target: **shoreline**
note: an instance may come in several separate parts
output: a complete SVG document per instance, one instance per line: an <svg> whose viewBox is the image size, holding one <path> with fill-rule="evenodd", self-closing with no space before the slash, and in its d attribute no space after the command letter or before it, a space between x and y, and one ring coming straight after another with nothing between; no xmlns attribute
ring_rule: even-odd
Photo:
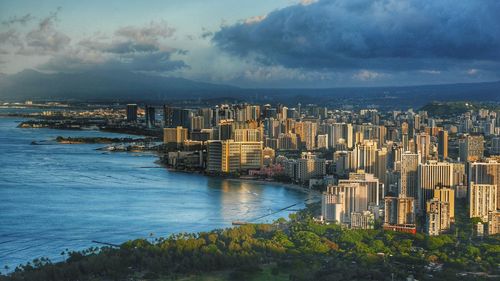
<svg viewBox="0 0 500 281"><path fill-rule="evenodd" d="M171 167L161 162L161 159L157 159L154 163L166 169L170 172L190 174L196 175L208 178L212 177L224 180L236 182L241 182L254 183L262 185L273 185L282 187L310 195L320 198L321 192L316 190L310 189L294 183L285 183L271 180L269 181L262 179L240 178L236 178L226 177L218 175L206 175L203 171L195 170L191 171L185 170L179 170Z"/></svg>
<svg viewBox="0 0 500 281"><path fill-rule="evenodd" d="M235 178L222 178L231 181L237 181L244 182L255 183L263 185L274 185L297 191L310 195L315 196L321 196L321 192L307 188L303 187L300 185L292 183L286 183L274 181L268 181L260 179Z"/></svg>

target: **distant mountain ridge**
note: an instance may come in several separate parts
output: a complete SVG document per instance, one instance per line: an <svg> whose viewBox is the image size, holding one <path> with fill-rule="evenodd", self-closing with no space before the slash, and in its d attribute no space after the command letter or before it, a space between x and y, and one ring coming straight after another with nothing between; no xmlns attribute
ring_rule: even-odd
<svg viewBox="0 0 500 281"><path fill-rule="evenodd" d="M260 89L252 89L194 81L182 78L155 76L130 72L120 72L98 71L83 73L67 73L47 74L31 70L26 70L16 74L0 76L0 100L19 101L30 99L43 101L50 100L108 101L125 101L162 103L174 101L180 102L200 99L213 102L228 102L243 101L259 103L280 103L291 105L299 103L306 104L311 103L334 107L374 107L383 109L406 108L414 107L419 108L432 101L477 101L500 102L500 81L492 82L411 86L331 88L317 89L286 89L282 88Z"/></svg>
<svg viewBox="0 0 500 281"><path fill-rule="evenodd" d="M99 71L79 73L67 73L47 74L32 70L26 70L12 75L0 76L0 99L12 100L33 99L45 100L49 99L102 100L151 99L176 98L179 93L185 93L192 94L200 92L235 89L236 87L194 81L182 78L155 76L125 71L119 72Z"/></svg>

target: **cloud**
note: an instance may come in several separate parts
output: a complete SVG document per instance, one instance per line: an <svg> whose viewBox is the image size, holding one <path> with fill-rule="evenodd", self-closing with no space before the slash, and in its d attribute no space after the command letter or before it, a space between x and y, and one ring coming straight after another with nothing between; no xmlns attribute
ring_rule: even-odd
<svg viewBox="0 0 500 281"><path fill-rule="evenodd" d="M203 27L202 30L202 34L201 32L200 38L204 39L211 38L213 37L214 33L211 31Z"/></svg>
<svg viewBox="0 0 500 281"><path fill-rule="evenodd" d="M437 70L429 69L425 69L423 70L419 70L420 73L435 75L441 74L441 71Z"/></svg>
<svg viewBox="0 0 500 281"><path fill-rule="evenodd" d="M54 72L80 72L100 70L111 71L135 71L155 73L171 72L188 66L181 60L171 60L171 52L150 52L137 54L131 53L119 56L92 52L76 52L53 57L47 62L36 68L40 70Z"/></svg>
<svg viewBox="0 0 500 281"><path fill-rule="evenodd" d="M53 12L47 17L42 19L39 23L37 27L26 34L25 39L26 46L21 48L18 52L19 54L28 55L44 55L59 52L68 46L71 40L69 36L55 29L55 23L58 19L58 14L60 11L59 7L55 12Z"/></svg>
<svg viewBox="0 0 500 281"><path fill-rule="evenodd" d="M147 44L153 44L157 43L161 39L165 39L171 37L175 33L176 29L170 26L164 21L157 22L153 21L146 26L141 27L129 26L123 27L116 30L115 35L121 37L125 38L132 41Z"/></svg>
<svg viewBox="0 0 500 281"><path fill-rule="evenodd" d="M141 52L153 52L159 50L159 46L156 44L143 43L131 41L121 41L107 42L97 41L90 39L85 39L81 41L80 40L79 45L90 49L105 52L119 54L123 54Z"/></svg>
<svg viewBox="0 0 500 281"><path fill-rule="evenodd" d="M242 21L232 25L222 27L213 37L213 42L221 49L237 57L252 58L264 65L281 65L288 68L311 69L319 70L324 69L384 70L397 71L432 69L438 71L459 67L466 68L469 63L484 63L496 69L500 69L500 1L492 0L477 1L473 0L456 1L452 0L436 0L432 1L412 0L320 0L318 1L307 1L272 12L258 21Z"/></svg>
<svg viewBox="0 0 500 281"><path fill-rule="evenodd" d="M385 76L385 74L367 70L361 70L353 75L353 78L357 80L366 81L378 79Z"/></svg>
<svg viewBox="0 0 500 281"><path fill-rule="evenodd" d="M18 16L14 16L9 18L8 20L2 21L2 24L8 26L10 26L16 24L26 25L29 22L35 19L30 13L29 13L19 17Z"/></svg>
<svg viewBox="0 0 500 281"><path fill-rule="evenodd" d="M299 2L303 5L309 5L316 2L316 0L302 0Z"/></svg>
<svg viewBox="0 0 500 281"><path fill-rule="evenodd" d="M268 16L266 15L262 15L260 16L255 16L248 18L245 20L245 24L252 24L261 22Z"/></svg>
<svg viewBox="0 0 500 281"><path fill-rule="evenodd" d="M39 70L54 72L77 72L97 70L116 71L137 71L161 74L189 67L184 61L171 58L175 55L185 55L188 51L169 47L163 43L164 39L172 37L176 30L170 27L164 22L151 22L144 26L128 26L117 29L111 37L98 33L91 36L80 41L68 50L54 56L47 62L38 67Z"/></svg>
<svg viewBox="0 0 500 281"><path fill-rule="evenodd" d="M18 47L22 46L22 42L17 31L13 29L10 29L4 32L0 32L0 45L4 46L8 45L16 47Z"/></svg>
<svg viewBox="0 0 500 281"><path fill-rule="evenodd" d="M479 70L477 69L472 68L472 69L467 70L467 74L472 76L478 74Z"/></svg>

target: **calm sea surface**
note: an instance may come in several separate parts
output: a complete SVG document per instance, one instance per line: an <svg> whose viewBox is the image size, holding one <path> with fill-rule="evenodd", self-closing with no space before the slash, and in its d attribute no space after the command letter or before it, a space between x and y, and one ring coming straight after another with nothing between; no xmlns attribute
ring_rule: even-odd
<svg viewBox="0 0 500 281"><path fill-rule="evenodd" d="M63 259L60 254L64 249L79 250L94 246L92 240L114 243L120 243L130 239L146 237L151 233L158 237L180 232L196 232L231 226L232 220L249 220L298 202L304 202L308 195L271 184L266 185L209 178L198 175L170 172L154 163L157 156L145 153L109 153L95 150L103 145L31 145L32 141L52 140L57 136L121 136L97 131L66 131L47 129L21 129L16 127L22 118L0 118L0 272L5 272L4 266L14 267L42 256L47 257L54 261ZM269 221L289 214L282 212L259 221ZM296 207L304 207L302 203Z"/></svg>

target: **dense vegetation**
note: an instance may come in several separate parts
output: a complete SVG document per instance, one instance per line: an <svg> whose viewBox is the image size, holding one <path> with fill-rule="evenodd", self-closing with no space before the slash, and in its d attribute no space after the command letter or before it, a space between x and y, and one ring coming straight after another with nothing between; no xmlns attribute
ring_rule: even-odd
<svg viewBox="0 0 500 281"><path fill-rule="evenodd" d="M100 249L92 248L83 252L71 252L66 262L54 264L47 260L37 260L19 268L8 276L0 276L0 281L13 280L190 280L186 276L211 274L222 271L216 278L226 280L333 280L399 280L404 280L410 273L420 280L452 280L466 272L479 272L490 274L499 274L500 250L499 236L477 241L470 239L470 222L464 222L464 230L458 230L455 235L442 235L438 237L429 237L421 234L413 235L380 230L346 230L337 225L323 225L312 222L310 209L291 216L289 221L281 219L272 224L256 224L196 234L179 234L166 238L152 239L139 239L125 243L118 248L106 247ZM487 277L467 275L466 280L474 280Z"/></svg>
<svg viewBox="0 0 500 281"><path fill-rule="evenodd" d="M427 111L430 116L434 116L444 118L456 117L470 110L478 111L479 109L484 108L482 109L499 110L500 108L499 103L475 103L460 101L454 102L432 102L425 105L419 110Z"/></svg>

